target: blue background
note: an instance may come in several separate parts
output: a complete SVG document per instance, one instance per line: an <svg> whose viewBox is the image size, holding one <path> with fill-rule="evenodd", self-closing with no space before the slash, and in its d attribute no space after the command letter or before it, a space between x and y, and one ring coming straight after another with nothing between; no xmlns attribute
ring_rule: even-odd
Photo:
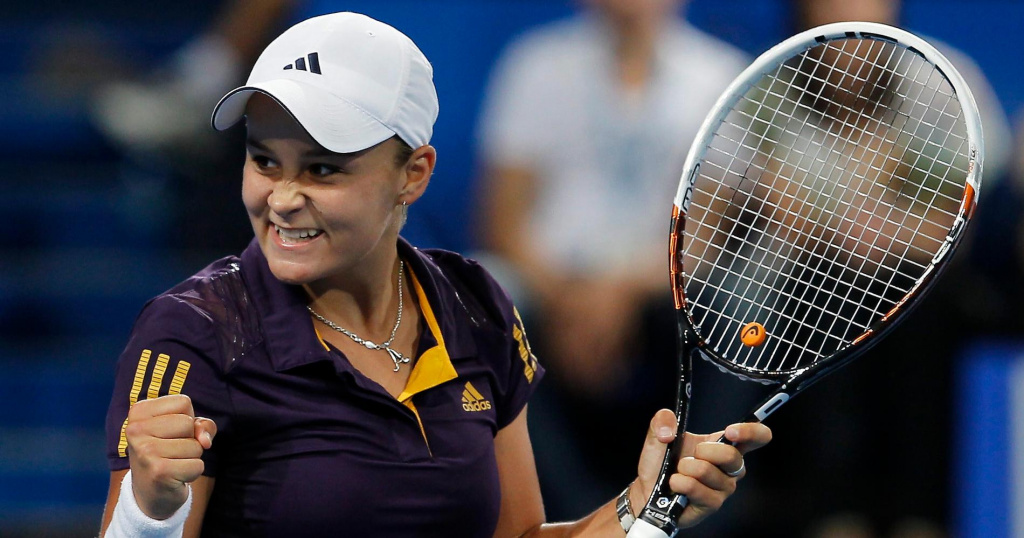
<svg viewBox="0 0 1024 538"><path fill-rule="evenodd" d="M0 207L7 229L0 239L0 535L90 536L98 526L108 478L103 450L103 420L111 388L113 365L142 302L202 266L206 258L169 247L171 230L160 200L160 169L136 167L100 136L89 120L87 88L104 74L76 68L89 51L101 51L106 70L142 71L160 65L177 47L210 23L218 3L191 0L153 4L110 2L8 2L0 7ZM475 128L483 91L494 60L508 40L531 26L572 13L571 2L548 0L364 0L310 3L308 13L342 9L363 12L397 26L416 41L433 63L442 109L433 140L441 156L430 192L411 214L407 235L417 244L465 251L474 247L471 224L475 174ZM903 27L941 39L973 56L990 80L1007 111L1015 117L1024 105L1019 34L1024 26L1024 1L906 0ZM794 32L787 3L778 0L692 1L687 17L700 27L756 55ZM245 219L240 203L225 210L225 218Z"/></svg>

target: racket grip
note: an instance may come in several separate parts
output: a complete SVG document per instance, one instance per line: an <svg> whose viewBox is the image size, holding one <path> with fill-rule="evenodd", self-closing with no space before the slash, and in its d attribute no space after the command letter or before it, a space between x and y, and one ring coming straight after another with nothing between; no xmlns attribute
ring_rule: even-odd
<svg viewBox="0 0 1024 538"><path fill-rule="evenodd" d="M724 434L718 438L716 442L719 443L725 444L736 447L736 443L727 439Z"/></svg>
<svg viewBox="0 0 1024 538"><path fill-rule="evenodd" d="M676 520L688 504L688 498L684 495L674 495L671 501L662 508L659 519L667 519L673 522L664 525L664 529L670 530L672 534L667 534L663 529L645 520L645 517L651 517L646 514L647 506L641 513L627 534L627 538L672 538L677 534L679 529L675 526L674 521ZM716 442L737 446L734 442L727 439L723 433ZM755 416L751 415L749 422L758 422ZM662 497L661 502L669 501L667 497Z"/></svg>
<svg viewBox="0 0 1024 538"><path fill-rule="evenodd" d="M668 495L655 493L641 512L627 536L635 538L660 537L675 537L679 530L677 523L683 511L689 502L687 496L669 493ZM637 532L642 534L633 535L633 529L642 522L643 526Z"/></svg>

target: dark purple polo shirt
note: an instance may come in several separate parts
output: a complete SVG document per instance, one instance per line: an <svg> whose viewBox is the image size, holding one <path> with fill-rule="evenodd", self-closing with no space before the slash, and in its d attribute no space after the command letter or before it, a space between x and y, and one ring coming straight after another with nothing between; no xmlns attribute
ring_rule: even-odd
<svg viewBox="0 0 1024 538"><path fill-rule="evenodd" d="M197 414L216 420L219 430L212 449L204 454L205 474L217 478L204 523L204 536L492 536L498 517L500 494L493 440L496 433L519 415L544 371L531 354L518 315L507 295L480 266L453 253L439 250L418 250L399 240L399 255L407 262L425 321L414 368L404 393L396 399L352 367L342 353L321 341L307 312L304 292L275 279L255 241L238 257L223 258L144 306L117 366L115 388L107 419L108 457L112 471L128 468L124 427L129 406L138 400L174 393L189 394Z"/></svg>

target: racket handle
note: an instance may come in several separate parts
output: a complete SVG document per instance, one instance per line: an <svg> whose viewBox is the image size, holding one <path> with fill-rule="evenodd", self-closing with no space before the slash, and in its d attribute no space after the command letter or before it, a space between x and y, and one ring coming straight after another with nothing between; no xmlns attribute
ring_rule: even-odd
<svg viewBox="0 0 1024 538"><path fill-rule="evenodd" d="M670 538L668 534L667 534L657 527L641 519L637 519L633 524L627 534L627 538Z"/></svg>
<svg viewBox="0 0 1024 538"><path fill-rule="evenodd" d="M671 530L671 535L667 533L656 525L644 520L647 510L645 509L640 515L634 523L627 534L627 538L671 538L677 534L679 529L674 524L666 524L663 528ZM670 502L663 508L664 512L678 517L688 504L688 498L684 495L675 495ZM731 446L736 446L735 443L727 439L723 434L716 442L727 444ZM745 422L758 422L757 418L752 415ZM664 502L669 499L664 497L660 501ZM666 517L662 514L662 518Z"/></svg>
<svg viewBox="0 0 1024 538"><path fill-rule="evenodd" d="M679 530L677 524L678 520L689 501L685 495L671 494L666 495L655 493L651 499L641 512L626 537L640 538L657 537L663 538L676 536ZM637 524L643 524L637 532L641 534L633 535L633 530L637 528Z"/></svg>
<svg viewBox="0 0 1024 538"><path fill-rule="evenodd" d="M725 444L736 447L736 443L727 439L724 434L718 438L716 442L719 443Z"/></svg>

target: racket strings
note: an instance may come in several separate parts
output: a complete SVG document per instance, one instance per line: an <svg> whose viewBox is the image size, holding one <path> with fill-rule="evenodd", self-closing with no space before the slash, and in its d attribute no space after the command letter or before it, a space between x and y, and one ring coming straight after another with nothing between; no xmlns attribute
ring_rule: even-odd
<svg viewBox="0 0 1024 538"><path fill-rule="evenodd" d="M690 313L703 338L728 360L754 370L781 371L805 367L849 344L914 289L956 217L966 173L967 133L957 130L963 122L958 100L935 68L909 50L881 40L847 40L815 47L793 61L782 64L754 85L726 117L706 151L696 183L682 243ZM734 335L745 322L772 319L770 344L748 349Z"/></svg>
<svg viewBox="0 0 1024 538"><path fill-rule="evenodd" d="M768 157L770 158L774 156L769 155ZM748 146L748 148L752 148L754 147ZM877 166L876 168L878 168ZM776 147L777 149L777 146Z"/></svg>
<svg viewBox="0 0 1024 538"><path fill-rule="evenodd" d="M859 266L837 264L837 258L819 254L815 270L818 274L831 274L837 266L841 275L831 279L832 285L827 287L828 279L823 280L820 285L815 286L811 285L805 286L801 300L812 305L821 304L822 298L826 301L826 305L805 316L804 322L816 326L822 322L828 322L825 315L834 308L830 308L827 301L838 299L853 306L854 312L848 319L840 315L833 316L827 329L821 332L837 340L837 344L847 340L851 332L863 332L867 327L857 322L859 310L865 307L865 301L851 296L856 289L848 286L843 294L839 287L846 279L846 273L854 275L866 273L865 266L869 260L870 256L859 256ZM825 183L832 185L832 191L827 194L831 198L841 186L841 177L831 177L837 172L843 172L848 164L854 164L851 181L860 180L867 176L867 172L858 173L856 164L865 164L869 171L873 169L880 173L884 171L884 162L892 159L892 150L895 146L890 145L890 150L886 154L874 153L866 163L857 163L852 156L852 148L860 147L865 144L865 137L875 138L882 121L873 119L883 101L879 100L875 102L870 112L857 111L855 121L850 123L844 118L839 129L853 129L856 138L845 139L834 137L830 146L819 146L819 153L834 154L838 151L841 156L848 157L847 163L836 163L840 165L830 170ZM856 219L849 214L862 214L870 197L866 196L861 198L860 206L847 205L842 214L828 216L829 220L836 218L852 222ZM864 294L876 304L884 300L886 293L874 294ZM844 242L849 240L853 228L849 228L844 238L840 233L840 240ZM794 319L790 318L782 333L790 332ZM878 65L861 65L860 71L870 70ZM869 243L869 251L877 248L877 235L876 240ZM892 61L892 56L896 49L891 47L886 63ZM868 82L868 76L860 77L858 72L853 78ZM867 229L863 228L860 235L856 240L863 241L863 236ZM891 93L885 107L890 107L893 97ZM879 276L877 270L871 277L877 281ZM760 356L753 367L760 367ZM878 158L882 160L883 164L875 164ZM879 263L875 268L880 269L885 266ZM839 149L835 146L841 143L843 147ZM858 49L864 42L857 42ZM861 124L865 124L865 128L857 128ZM871 41L869 47L877 44ZM889 181L883 181L887 187ZM893 211L890 206L889 215ZM842 321L846 326L839 325ZM855 252L852 257L857 258ZM778 367L785 368L785 364Z"/></svg>
<svg viewBox="0 0 1024 538"><path fill-rule="evenodd" d="M890 208L890 212L892 209L893 208ZM890 283L891 285L891 280Z"/></svg>
<svg viewBox="0 0 1024 538"><path fill-rule="evenodd" d="M808 287L807 290L814 290L815 296L812 300L813 302L817 302L817 296L822 294L823 291L826 294L835 297L837 290L837 286L835 285L831 288L827 288L823 286L815 287ZM819 258L819 267L820 265L820 261L829 259L823 256ZM858 211L863 211L864 209L863 205L855 209ZM841 318L833 319L833 326L838 322ZM866 257L861 259L862 266L868 259ZM880 280L876 270L876 275L873 275L875 280ZM882 269L885 265L877 265L876 269ZM833 280L837 285L843 279ZM860 143L863 141L859 140L855 141L851 140L852 143ZM850 209L854 209L852 205L847 208L847 212L848 214ZM858 138L863 138L865 133L862 132ZM892 285L892 280L890 277L888 284ZM835 150L834 144L830 150L831 151ZM890 207L889 212L891 213L894 208ZM828 332L833 331L832 326L830 328ZM892 276L896 276L894 272ZM855 176L858 173L854 172ZM849 268L844 268L845 270Z"/></svg>
<svg viewBox="0 0 1024 538"><path fill-rule="evenodd" d="M793 242L790 242L790 245L794 247L798 245L797 244ZM748 208L745 208L744 206L743 211L748 211ZM755 303L756 302L751 302L750 304L752 307ZM749 284L753 282L753 280L751 280L750 279ZM749 310L746 314L750 314ZM821 276L827 276L822 274ZM748 261L753 261L749 259ZM791 228L791 232L793 231Z"/></svg>

